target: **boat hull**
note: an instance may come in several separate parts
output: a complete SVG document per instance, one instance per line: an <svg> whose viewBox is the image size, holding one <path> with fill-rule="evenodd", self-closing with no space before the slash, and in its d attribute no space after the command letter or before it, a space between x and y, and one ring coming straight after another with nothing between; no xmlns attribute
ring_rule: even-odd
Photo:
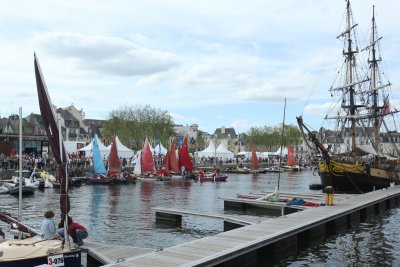
<svg viewBox="0 0 400 267"><path fill-rule="evenodd" d="M22 194L25 195L31 195L35 193L35 187L31 186L24 185L23 187L22 185ZM8 189L8 193L14 195L19 195L19 187L17 186L6 186Z"/></svg>
<svg viewBox="0 0 400 267"><path fill-rule="evenodd" d="M93 185L110 185L115 184L115 180L112 178L104 178L86 177L86 184Z"/></svg>
<svg viewBox="0 0 400 267"><path fill-rule="evenodd" d="M45 264L49 264L49 261L48 256L43 256L41 257L31 258L15 260L5 261L0 261L0 266L15 267L37 266ZM79 251L70 251L72 252L68 252L60 253L63 255L63 259L64 265L61 266L70 267L77 267L81 266L81 252ZM54 256L56 255L51 255Z"/></svg>
<svg viewBox="0 0 400 267"><path fill-rule="evenodd" d="M348 164L344 165L342 172L340 169L328 170L325 165L320 165L320 175L322 187L332 186L336 192L357 193L363 193L390 187L390 183L400 184L400 180L396 177L400 177L400 173L394 171L390 172L383 169L373 168L366 168L365 166L357 165L359 166L354 165L351 169Z"/></svg>
<svg viewBox="0 0 400 267"><path fill-rule="evenodd" d="M202 177L200 178L200 182L207 182L205 181L212 182L225 182L227 180L228 176L226 175L221 175L219 176L214 177L208 176Z"/></svg>
<svg viewBox="0 0 400 267"><path fill-rule="evenodd" d="M63 266L70 267L81 266L81 251L78 247L67 251L63 251L61 241L57 240L44 240L40 238L34 237L20 240L14 239L8 239L0 243L0 251L2 252L0 258L0 266L14 267L37 266L44 264L47 264L51 266Z"/></svg>

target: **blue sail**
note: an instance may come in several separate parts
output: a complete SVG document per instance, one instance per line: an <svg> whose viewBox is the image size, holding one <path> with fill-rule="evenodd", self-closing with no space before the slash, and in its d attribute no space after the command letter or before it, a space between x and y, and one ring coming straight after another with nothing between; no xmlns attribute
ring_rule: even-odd
<svg viewBox="0 0 400 267"><path fill-rule="evenodd" d="M98 138L96 134L93 139L92 149L93 165L94 170L96 174L105 174L107 173L100 151L98 143Z"/></svg>

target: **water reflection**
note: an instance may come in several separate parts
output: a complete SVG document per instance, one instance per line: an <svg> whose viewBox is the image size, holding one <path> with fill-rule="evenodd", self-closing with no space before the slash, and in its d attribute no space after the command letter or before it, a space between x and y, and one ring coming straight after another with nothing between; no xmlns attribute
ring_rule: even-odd
<svg viewBox="0 0 400 267"><path fill-rule="evenodd" d="M96 229L99 223L99 219L102 212L101 207L105 207L104 203L105 195L105 194L109 192L107 186L97 185L92 185L93 190L91 190L91 201L87 204L89 204L90 218L89 223L90 221L89 228L94 228Z"/></svg>
<svg viewBox="0 0 400 267"><path fill-rule="evenodd" d="M316 244L305 250L280 262L279 265L284 266L383 266L400 266L400 246L398 240L400 231L397 225L400 218L400 209L394 209L361 224L358 227L338 235L332 235L323 242Z"/></svg>

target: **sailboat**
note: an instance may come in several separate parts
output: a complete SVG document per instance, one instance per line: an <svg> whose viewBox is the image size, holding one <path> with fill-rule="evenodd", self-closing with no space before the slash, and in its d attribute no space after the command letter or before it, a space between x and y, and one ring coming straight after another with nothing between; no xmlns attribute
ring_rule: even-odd
<svg viewBox="0 0 400 267"><path fill-rule="evenodd" d="M309 147L318 150L322 157L318 165L322 187L331 186L337 191L346 192L362 193L384 188L396 184L400 184L400 169L399 160L400 152L393 137L397 134L397 130L390 129L391 124L396 125L390 121L398 110L392 108L393 103L389 94L391 83L385 80L385 75L380 68L382 58L379 51L381 38L378 36L375 18L375 7L373 7L370 43L363 49L359 51L358 48L356 32L357 26L353 21L350 1L346 0L346 28L338 37L344 40L344 51L340 51L344 58L343 70L339 72L335 81L341 80L341 84L334 83L329 90L331 95L338 98L338 108L333 115L327 114L326 119L335 121L338 128L328 144L324 144L318 137L304 122L301 116L296 119ZM368 71L365 75L360 71L361 53L366 53L366 62L369 66ZM381 142L387 138L386 144Z"/></svg>
<svg viewBox="0 0 400 267"><path fill-rule="evenodd" d="M150 144L147 137L145 139L144 145L141 151L138 151L137 156L137 158L133 173L136 175L138 179L156 180L159 178L157 177L152 154L150 147Z"/></svg>
<svg viewBox="0 0 400 267"><path fill-rule="evenodd" d="M264 173L268 170L264 169L260 169L259 158L258 160L257 153L255 147L253 147L252 150L252 160L251 165L252 169L251 172L255 174L260 173Z"/></svg>
<svg viewBox="0 0 400 267"><path fill-rule="evenodd" d="M182 143L182 146L179 151L179 161L178 159L179 167L180 169L184 179L191 179L195 180L198 179L197 175L193 172L194 170L192 162L189 153L187 137L185 137Z"/></svg>
<svg viewBox="0 0 400 267"><path fill-rule="evenodd" d="M179 166L178 161L176 154L176 150L174 140L171 143L171 147L169 151L169 171L173 174L178 175L176 174L180 174Z"/></svg>
<svg viewBox="0 0 400 267"><path fill-rule="evenodd" d="M179 173L178 161L176 159L176 154L174 150L173 154L168 150L167 151L164 160L162 169L161 170L157 170L157 173L159 180L167 181L174 180L180 180L184 177ZM175 150L175 146L171 144L171 149ZM176 171L172 171L173 168ZM171 156L174 155L175 157Z"/></svg>
<svg viewBox="0 0 400 267"><path fill-rule="evenodd" d="M95 173L87 173L86 176L86 183L89 184L110 185L115 183L115 181L114 177L109 176L104 164L100 151L99 146L99 141L97 135L95 135L93 139L92 147L91 152L91 164L93 168L94 172Z"/></svg>
<svg viewBox="0 0 400 267"><path fill-rule="evenodd" d="M299 165L295 157L295 152L293 146L289 145L288 147L288 151L287 166L283 166L283 168L289 171L299 171L301 170Z"/></svg>
<svg viewBox="0 0 400 267"><path fill-rule="evenodd" d="M21 231L29 232L32 237L21 240L17 239L3 241L0 245L0 266L36 266L46 264L60 266L81 266L81 251L80 249L70 245L68 235L66 235L66 241L64 246L61 240L43 240L35 230L30 231L26 225L6 214L2 212L0 218L12 222L17 225L18 229ZM58 164L59 168L59 176L61 181L60 194L60 201L61 221L66 220L70 209L70 203L68 193L67 172L66 170L67 156L55 118L55 116L43 77L38 60L35 53L34 58L34 64L37 88L39 103L41 114L47 135L49 144L55 160ZM67 234L67 223L63 229Z"/></svg>

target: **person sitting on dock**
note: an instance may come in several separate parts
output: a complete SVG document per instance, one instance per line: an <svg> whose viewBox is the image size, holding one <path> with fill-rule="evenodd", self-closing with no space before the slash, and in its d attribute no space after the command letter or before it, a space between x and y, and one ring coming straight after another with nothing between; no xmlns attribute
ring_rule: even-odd
<svg viewBox="0 0 400 267"><path fill-rule="evenodd" d="M86 239L88 236L88 230L82 225L73 221L72 217L68 217L68 234L72 237L73 241L76 245L81 246L84 244L83 239ZM64 237L64 233L63 230L61 230L58 232L60 236ZM60 222L59 226L57 227L62 228L64 227L63 222Z"/></svg>

